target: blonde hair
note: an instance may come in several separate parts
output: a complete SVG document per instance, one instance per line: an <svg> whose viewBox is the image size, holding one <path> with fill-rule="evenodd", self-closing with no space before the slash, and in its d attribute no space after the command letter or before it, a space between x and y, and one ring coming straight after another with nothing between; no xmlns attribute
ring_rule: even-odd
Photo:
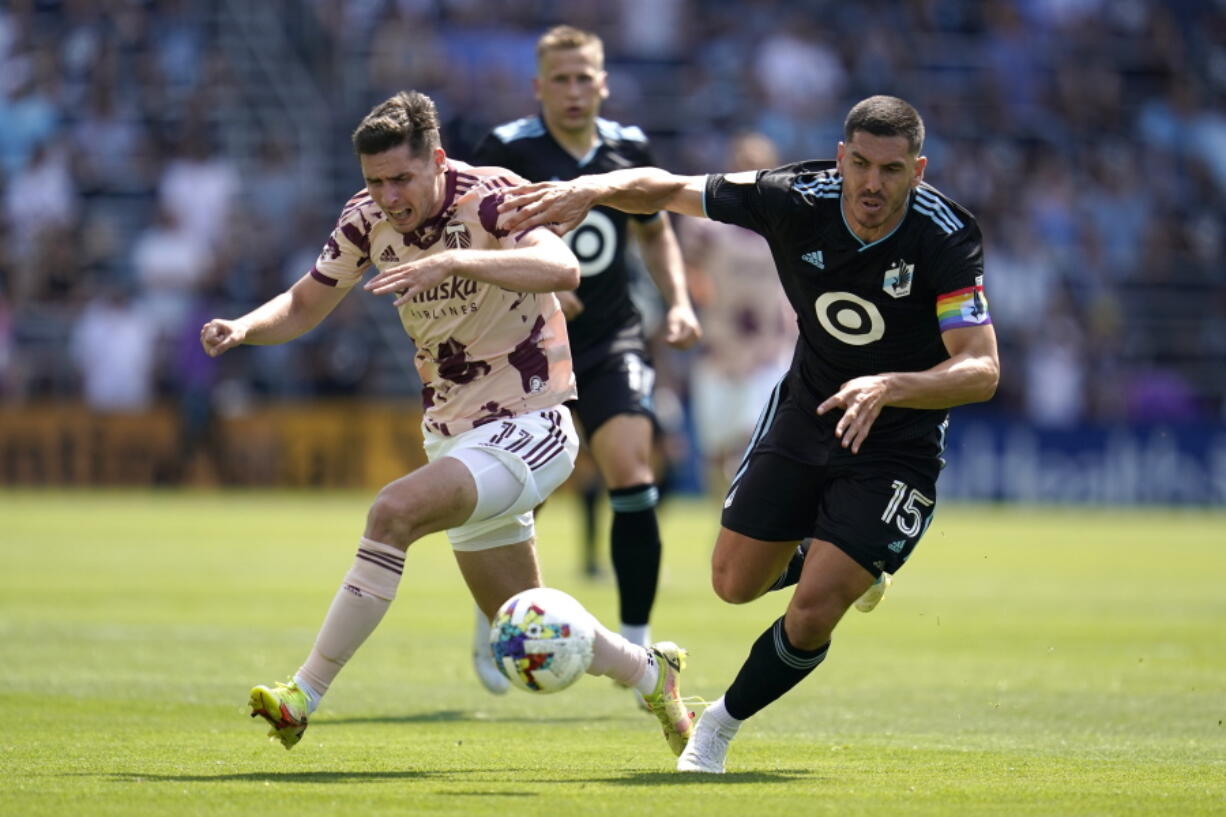
<svg viewBox="0 0 1226 817"><path fill-rule="evenodd" d="M567 25L558 25L545 32L539 39L536 46L536 55L538 66L544 58L546 54L552 51L579 49L590 47L594 49L598 65L603 69L604 59L604 51L602 39L596 34Z"/></svg>

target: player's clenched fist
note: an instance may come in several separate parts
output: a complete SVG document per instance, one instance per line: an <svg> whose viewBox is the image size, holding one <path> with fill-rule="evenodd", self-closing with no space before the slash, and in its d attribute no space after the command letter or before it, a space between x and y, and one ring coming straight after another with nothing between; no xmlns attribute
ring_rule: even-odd
<svg viewBox="0 0 1226 817"><path fill-rule="evenodd" d="M239 323L222 319L213 319L206 323L201 329L201 341L204 351L211 357L215 357L235 346L240 345L246 337L246 328Z"/></svg>

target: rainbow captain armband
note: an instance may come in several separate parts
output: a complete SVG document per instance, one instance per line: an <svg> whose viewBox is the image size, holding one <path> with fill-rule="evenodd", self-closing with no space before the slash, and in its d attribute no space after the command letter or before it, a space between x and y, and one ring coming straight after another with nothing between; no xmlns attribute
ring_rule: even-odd
<svg viewBox="0 0 1226 817"><path fill-rule="evenodd" d="M936 309L940 331L944 332L951 329L986 325L991 323L984 288L980 282L975 285L937 296Z"/></svg>

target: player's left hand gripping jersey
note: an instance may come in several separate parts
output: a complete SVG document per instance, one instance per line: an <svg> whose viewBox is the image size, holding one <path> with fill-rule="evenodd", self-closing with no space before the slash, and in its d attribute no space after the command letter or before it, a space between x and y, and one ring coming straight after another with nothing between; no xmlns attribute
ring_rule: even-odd
<svg viewBox="0 0 1226 817"><path fill-rule="evenodd" d="M703 203L707 217L752 229L767 238L782 285L798 317L800 336L789 377L793 392L809 412L853 377L896 371L923 371L949 358L940 334L952 328L991 324L983 288L982 237L973 215L926 183L911 192L903 220L890 234L872 243L862 242L847 226L841 211L842 178L831 161L808 161L765 171L708 176ZM924 410L886 406L874 424L870 440L877 442L925 436L948 416L948 410ZM819 424L833 429L840 411L818 418Z"/></svg>
<svg viewBox="0 0 1226 817"><path fill-rule="evenodd" d="M398 308L403 326L417 347L414 363L421 378L425 428L451 436L494 420L554 406L574 398L576 393L564 317L554 294L515 292L490 284L453 276ZM452 249L512 249L519 240L497 227L502 190L525 181L501 168L475 167L449 159L442 210L409 235L396 232L365 189L351 198L310 274L320 283L347 288L357 284L371 265L383 270Z"/></svg>

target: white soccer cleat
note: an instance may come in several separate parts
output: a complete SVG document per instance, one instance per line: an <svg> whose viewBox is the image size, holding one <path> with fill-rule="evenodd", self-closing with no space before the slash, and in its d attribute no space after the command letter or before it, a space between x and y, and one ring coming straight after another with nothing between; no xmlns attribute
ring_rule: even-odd
<svg viewBox="0 0 1226 817"><path fill-rule="evenodd" d="M497 695L504 695L510 687L510 682L495 664L490 641L490 625L488 620L478 607L476 608L472 649L472 662L474 671L482 685L491 693Z"/></svg>
<svg viewBox="0 0 1226 817"><path fill-rule="evenodd" d="M870 612L878 605L893 580L891 574L883 572L874 583L854 604L857 610L865 613Z"/></svg>
<svg viewBox="0 0 1226 817"><path fill-rule="evenodd" d="M725 773L725 760L730 742L737 732L718 725L714 717L704 712L695 725L689 740L678 759L676 766L676 771L718 774Z"/></svg>

